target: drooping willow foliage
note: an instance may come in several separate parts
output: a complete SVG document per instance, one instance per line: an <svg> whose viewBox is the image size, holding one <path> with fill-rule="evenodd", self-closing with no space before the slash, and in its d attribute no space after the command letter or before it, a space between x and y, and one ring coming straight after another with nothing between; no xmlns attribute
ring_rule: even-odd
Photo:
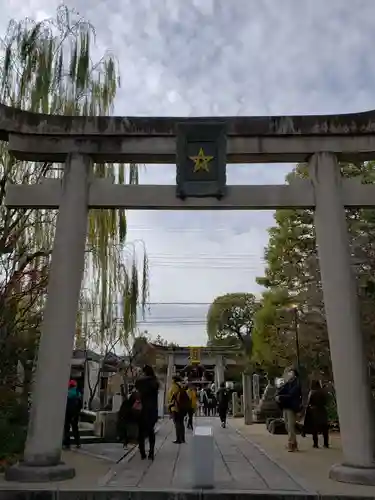
<svg viewBox="0 0 375 500"><path fill-rule="evenodd" d="M94 62L93 57L95 37L95 31L92 25L64 6L59 6L55 18L36 23L32 20L12 21L2 42L0 53L0 102L34 112L67 115L107 115L112 113L115 96L120 83L116 59L110 54L106 54ZM141 246L141 259L133 246L130 257L126 241L127 227L125 210L92 210L89 215L85 273L82 289L78 330L81 341L83 336L98 344L103 344L110 337L122 335L125 343L136 328L137 311L144 312L148 295L148 268L146 250ZM0 143L0 226L3 235L0 239L0 253L7 249L6 256L0 256L2 267L0 271L1 280L5 282L10 279L9 265L14 270L22 255L32 257L28 264L39 274L48 267L54 232L56 212L41 210L9 210L4 206L5 186L7 182L27 183L40 182L43 177L61 177L62 165L18 161L8 153L6 143ZM118 183L138 183L138 165L96 164L93 169L96 176L109 178ZM42 292L37 303L39 308L43 306L44 296Z"/></svg>

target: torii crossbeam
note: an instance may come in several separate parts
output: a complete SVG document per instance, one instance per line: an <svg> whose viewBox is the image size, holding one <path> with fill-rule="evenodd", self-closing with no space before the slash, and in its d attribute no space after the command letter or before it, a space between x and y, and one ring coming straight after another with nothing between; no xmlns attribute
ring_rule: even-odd
<svg viewBox="0 0 375 500"><path fill-rule="evenodd" d="M47 301L44 313L30 423L24 461L7 471L7 479L31 482L61 479L74 476L74 470L61 463L61 442L78 302L83 271L88 208L112 208L177 210L196 210L203 209L226 210L293 208L309 208L315 210L315 226L340 424L344 463L332 467L330 476L336 480L375 485L375 429L364 344L345 215L345 207L375 207L375 187L353 179L345 180L341 178L338 161L357 162L375 159L375 111L354 114L310 116L190 118L80 117L39 115L0 105L0 139L8 141L10 150L19 160L65 162L64 180L46 180L33 186L13 185L7 187L6 204L10 207L59 209L49 280ZM194 191L204 197L176 198L176 186L120 186L92 176L92 162L107 162L177 163L177 130L182 123L194 132L194 127L208 128L210 123L225 129L225 152L222 143L217 149L227 163L305 162L309 165L310 178L279 186L227 186L221 200L210 196L210 189ZM205 182L213 184L208 164L215 156L215 148L208 135L202 142L195 136L194 151L189 153L193 144L181 143L188 159L194 162L194 170ZM200 183L200 179L188 171L187 182Z"/></svg>

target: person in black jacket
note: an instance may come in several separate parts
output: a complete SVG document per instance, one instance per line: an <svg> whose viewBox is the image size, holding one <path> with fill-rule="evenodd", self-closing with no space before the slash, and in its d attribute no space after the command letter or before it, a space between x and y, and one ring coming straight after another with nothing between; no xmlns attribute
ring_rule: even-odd
<svg viewBox="0 0 375 500"><path fill-rule="evenodd" d="M229 393L226 388L225 383L226 382L222 382L219 389L217 393L217 402L218 412L222 427L225 428L226 426L226 422L229 404Z"/></svg>
<svg viewBox="0 0 375 500"><path fill-rule="evenodd" d="M136 428L138 433L138 424L135 420L135 416L132 411L132 404L134 404L134 399L131 394L129 397L125 397L121 405L118 413L117 428L117 434L119 439L123 444L125 449L129 443L129 426L133 424Z"/></svg>
<svg viewBox="0 0 375 500"><path fill-rule="evenodd" d="M135 383L136 392L130 397L132 410L136 417L138 424L138 440L139 448L142 460L146 458L145 443L146 437L149 441L149 449L148 458L154 461L155 445L155 425L158 419L158 397L159 383L152 367L146 364L143 368L143 374Z"/></svg>
<svg viewBox="0 0 375 500"><path fill-rule="evenodd" d="M293 452L298 450L296 431L297 416L302 410L302 393L299 378L298 371L293 368L288 373L286 377L286 381L282 387L277 391L276 400L283 411L284 422L288 433L288 451Z"/></svg>
<svg viewBox="0 0 375 500"><path fill-rule="evenodd" d="M303 427L304 434L312 434L313 440L313 447L318 449L318 435L322 433L323 437L324 447L329 448L329 431L327 405L328 399L326 391L322 387L319 380L313 380L311 383L311 387L308 399L304 423L304 429Z"/></svg>

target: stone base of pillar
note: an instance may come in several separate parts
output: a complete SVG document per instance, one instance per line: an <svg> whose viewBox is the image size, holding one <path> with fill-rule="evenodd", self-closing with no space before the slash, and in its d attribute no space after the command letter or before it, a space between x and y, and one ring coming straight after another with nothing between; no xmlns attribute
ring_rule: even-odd
<svg viewBox="0 0 375 500"><path fill-rule="evenodd" d="M356 484L370 486L375 486L375 467L360 467L352 466L344 464L336 464L331 467L329 474L329 478L336 481L346 483Z"/></svg>
<svg viewBox="0 0 375 500"><path fill-rule="evenodd" d="M32 466L22 462L20 462L8 468L5 473L5 479L8 481L13 481L25 483L40 483L61 481L75 478L75 469L61 462L59 464L47 466Z"/></svg>

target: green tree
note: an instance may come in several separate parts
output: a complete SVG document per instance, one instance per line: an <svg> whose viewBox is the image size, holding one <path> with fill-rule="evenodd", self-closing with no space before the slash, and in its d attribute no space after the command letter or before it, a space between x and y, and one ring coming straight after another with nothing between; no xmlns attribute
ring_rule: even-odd
<svg viewBox="0 0 375 500"><path fill-rule="evenodd" d="M94 28L76 13L60 5L55 17L37 23L29 19L10 22L0 46L0 103L34 112L67 115L106 115L112 112L116 92L120 82L116 59L109 52L97 60L93 60ZM45 178L61 178L64 166L54 164L19 161L9 154L6 142L0 145L0 400L0 407L4 408L3 390L12 387L12 393L16 380L9 385L10 377L14 376L19 361L30 373L35 356L44 301L55 226L56 211L7 209L4 204L7 183L36 183ZM113 335L121 335L124 340L134 332L139 302L145 308L148 290L148 270L146 253L142 246L142 258L138 266L135 248L126 244L126 215L124 211L97 210L90 212L86 259L86 270L82 290L82 309L77 322L82 334L92 334L92 323L100 322L95 341L101 344ZM121 184L138 182L138 165L100 165L93 166L96 177L107 177ZM114 307L113 299L121 304ZM117 326L121 315L121 329Z"/></svg>
<svg viewBox="0 0 375 500"><path fill-rule="evenodd" d="M249 293L233 293L217 297L213 302L208 310L206 324L208 339L208 345L242 347L249 352L251 351L251 334L253 326L254 315L258 307L258 303L254 295Z"/></svg>
<svg viewBox="0 0 375 500"><path fill-rule="evenodd" d="M275 214L276 225L269 229L270 239L265 252L266 268L264 277L258 278L257 282L266 288L262 301L262 307L255 316L254 343L254 356L256 361L264 365L266 369L281 369L295 360L295 335L292 316L288 310L292 304L298 308L299 337L302 363L309 373L331 378L331 368L328 337L325 319L322 288L316 244L312 210L277 210ZM363 326L369 343L370 353L373 343L371 339L375 320L372 304L371 292L375 267L374 251L375 235L375 210L353 209L346 209L353 261L353 268L355 269L362 309ZM362 183L373 183L375 178L375 167L373 161L360 164L342 164L341 169L343 177L358 177ZM287 182L292 182L297 178L307 178L307 165L298 165L294 171L287 176Z"/></svg>
<svg viewBox="0 0 375 500"><path fill-rule="evenodd" d="M177 343L169 341L165 339L159 334L158 333L156 337L151 339L150 341L153 345L165 347L173 347L178 348L179 346Z"/></svg>
<svg viewBox="0 0 375 500"><path fill-rule="evenodd" d="M92 53L95 32L93 26L73 11L64 6L59 6L55 17L37 23L29 19L18 22L11 21L2 43L2 57L0 69L0 102L34 112L71 115L105 115L112 113L116 92L120 82L116 59L108 52L98 60L93 62ZM82 303L91 317L100 322L96 341L101 344L109 333L116 318L122 314L123 328L116 333L128 334L135 330L138 301L145 307L148 291L148 270L146 253L142 247L142 260L137 267L136 248L126 246L126 215L124 210L92 210L89 215L89 225L86 257L86 271L82 291ZM2 143L0 153L0 219L2 239L0 246L7 251L7 258L1 260L4 267L20 262L20 254L26 254L30 265L38 273L48 265L50 252L52 246L56 212L41 210L9 210L4 205L5 187L7 183L38 182L45 177L61 177L63 170L61 165L19 161L9 154L6 143ZM110 164L98 164L93 166L96 177L107 177L120 184L138 182L138 165ZM116 309L112 303L114 297L122 304ZM41 295L37 306L42 307L45 296ZM9 272L1 273L10 276Z"/></svg>

